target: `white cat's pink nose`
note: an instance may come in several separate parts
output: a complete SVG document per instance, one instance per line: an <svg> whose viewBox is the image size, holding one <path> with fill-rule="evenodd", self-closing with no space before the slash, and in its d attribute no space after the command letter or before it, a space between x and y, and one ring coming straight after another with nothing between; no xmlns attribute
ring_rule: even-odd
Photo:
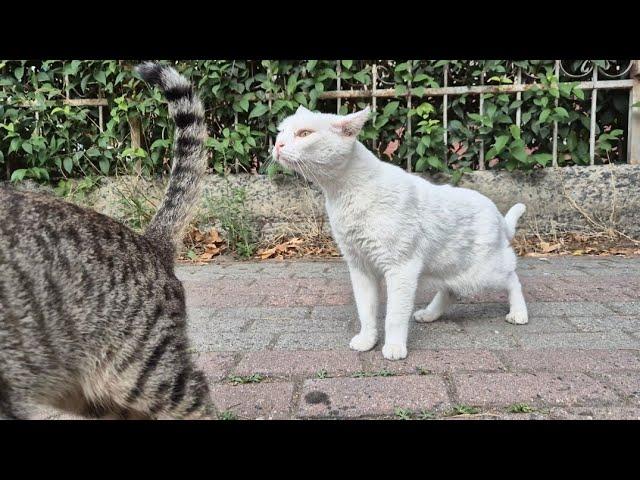
<svg viewBox="0 0 640 480"><path fill-rule="evenodd" d="M275 145L276 153L279 153L280 149L284 147L285 143L281 141L277 141Z"/></svg>

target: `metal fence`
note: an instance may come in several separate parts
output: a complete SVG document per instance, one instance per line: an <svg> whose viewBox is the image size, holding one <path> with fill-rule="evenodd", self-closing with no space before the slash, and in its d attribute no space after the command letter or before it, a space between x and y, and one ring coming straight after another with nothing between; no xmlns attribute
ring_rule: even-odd
<svg viewBox="0 0 640 480"><path fill-rule="evenodd" d="M640 164L640 109L632 106L640 101L640 60L631 60L626 62L612 61L604 61L604 65L599 65L590 60L583 61L578 71L571 71L562 60L555 60L555 76L558 82L576 83L581 90L591 91L589 150L590 164L594 166L598 90L627 90L629 94L628 129L626 133L627 141L627 164ZM479 114L483 115L483 96L490 93L515 94L517 100L521 99L522 92L537 88L544 89L548 87L534 81L535 77L519 68L512 84L502 85L484 85L484 77L480 76L480 85L450 86L447 66L444 67L442 82L442 87L423 89L420 98L442 97L443 106L442 119L444 129L443 142L447 148L448 102L451 96L471 94L479 96ZM317 98L321 100L337 100L337 109L339 113L342 99L371 99L372 110L376 110L377 98L404 98L410 110L415 97L411 90L411 84L401 92L396 88L380 88L385 82L379 74L380 65L373 63L371 67L372 77L370 88L358 90L341 90L341 61L337 60L336 68L337 80L336 90L323 92ZM103 110L110 105L107 98L88 98L74 99L70 97L67 79L65 77L65 87L66 97L62 103L68 106L98 107L99 131L103 131ZM552 166L558 167L558 124L555 120L553 132ZM130 124L131 132L131 147L140 147L140 126L134 122ZM484 146L481 141L478 163L479 170L485 170ZM407 138L411 137L412 132L411 117L407 116ZM521 126L521 105L516 110L516 125ZM411 151L406 160L406 170L411 171Z"/></svg>
<svg viewBox="0 0 640 480"><path fill-rule="evenodd" d="M640 101L640 60L631 60L623 63L604 61L604 65L600 66L589 60L583 61L576 73L565 66L563 60L555 60L555 77L559 83L568 78L571 83L578 81L578 87L583 90L592 91L590 113L590 164L594 166L595 154L595 140L597 113L597 95L599 90L615 90L620 89L629 91L629 114L627 137L627 164L640 164L640 113L632 106ZM545 89L545 86L535 82L527 83L522 79L528 75L519 68L513 83L508 85L484 85L484 77L480 77L480 85L460 86L449 86L448 69L445 65L442 81L443 88L425 88L420 97L442 97L443 101L442 119L444 130L443 145L448 146L447 132L448 120L448 101L450 96L470 94L479 95L479 114L483 115L483 95L490 93L500 93L515 94L520 101L522 92L536 88ZM406 98L407 106L411 110L412 101L411 84L405 93L400 93L394 88L379 88L378 64L372 64L372 80L370 89L356 90L341 90L340 73L341 64L338 60L336 70L338 75L337 90L324 92L318 98L323 99L337 99L337 108L339 113L342 99L372 98L371 107L375 111L377 98ZM555 120L553 132L552 166L558 167L558 124ZM478 168L485 170L484 147L481 145ZM521 126L521 106L517 106L516 125ZM407 135L411 137L411 117L407 116ZM411 172L411 152L405 162L407 170ZM529 75L530 80L536 78Z"/></svg>

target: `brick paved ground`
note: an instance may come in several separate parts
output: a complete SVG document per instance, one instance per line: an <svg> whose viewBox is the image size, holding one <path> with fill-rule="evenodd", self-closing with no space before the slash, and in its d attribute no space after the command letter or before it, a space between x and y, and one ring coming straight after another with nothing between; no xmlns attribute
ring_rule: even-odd
<svg viewBox="0 0 640 480"><path fill-rule="evenodd" d="M640 419L640 258L590 257L520 258L519 273L529 308L530 324L516 327L503 321L508 310L505 294L488 295L455 305L441 320L428 324L411 324L408 359L392 363L382 358L379 344L374 351L359 354L348 349L349 340L357 331L357 318L346 266L342 261L234 263L226 260L218 265L178 267L178 274L187 289L193 354L209 376L217 408L239 418L256 419L375 418L459 418ZM257 383L233 383L228 376L244 380L257 374L265 378ZM434 292L420 290L418 305L427 303ZM66 418L49 412L45 417Z"/></svg>

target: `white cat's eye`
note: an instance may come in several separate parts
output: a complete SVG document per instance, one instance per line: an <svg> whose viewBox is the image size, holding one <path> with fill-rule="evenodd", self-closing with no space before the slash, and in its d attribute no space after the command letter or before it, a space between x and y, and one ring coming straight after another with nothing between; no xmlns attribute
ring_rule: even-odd
<svg viewBox="0 0 640 480"><path fill-rule="evenodd" d="M301 130L297 132L296 131L296 136L299 137L305 137L309 135L314 132L311 130Z"/></svg>

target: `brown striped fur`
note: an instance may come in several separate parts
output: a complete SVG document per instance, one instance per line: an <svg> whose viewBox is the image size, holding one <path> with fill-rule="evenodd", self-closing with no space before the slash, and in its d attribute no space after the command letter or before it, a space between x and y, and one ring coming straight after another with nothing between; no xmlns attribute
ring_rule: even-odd
<svg viewBox="0 0 640 480"><path fill-rule="evenodd" d="M188 351L184 287L174 274L174 258L180 236L198 196L206 165L206 158L203 146L207 133L201 103L189 82L170 67L147 63L137 68L142 77L165 92L176 127L172 175L163 202L146 232L141 236L111 218L49 196L0 187L0 365L0 418L25 418L31 405L45 404L90 417L147 418L206 418L214 412L204 374L195 367Z"/></svg>

